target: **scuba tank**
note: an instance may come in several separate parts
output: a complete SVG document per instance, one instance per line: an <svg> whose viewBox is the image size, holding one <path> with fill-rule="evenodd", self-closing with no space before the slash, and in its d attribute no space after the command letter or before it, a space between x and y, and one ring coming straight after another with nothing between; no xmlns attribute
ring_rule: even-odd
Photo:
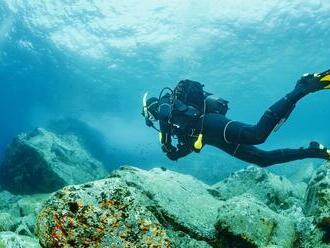
<svg viewBox="0 0 330 248"><path fill-rule="evenodd" d="M169 119L168 123L174 125L176 124L171 123L172 114L180 113L180 115L185 116L188 123L192 123L199 118L202 118L202 126L196 140L193 145L196 151L200 151L203 146L203 136L204 120L205 114L209 113L213 113L223 115L227 114L228 108L228 101L221 98L217 98L208 93L203 90L203 85L197 82L188 80L184 80L179 82L178 86L173 90L168 87L162 89L159 95L158 101L161 102L162 97L165 90L169 90L168 96L169 102L165 104L169 107ZM179 124L177 127L182 128L184 125ZM159 135L162 135L161 131Z"/></svg>
<svg viewBox="0 0 330 248"><path fill-rule="evenodd" d="M228 101L225 100L221 98L216 98L210 95L211 96L207 96L205 100L206 110L205 108L205 113L214 113L223 115L227 115L226 114L229 108L228 105Z"/></svg>

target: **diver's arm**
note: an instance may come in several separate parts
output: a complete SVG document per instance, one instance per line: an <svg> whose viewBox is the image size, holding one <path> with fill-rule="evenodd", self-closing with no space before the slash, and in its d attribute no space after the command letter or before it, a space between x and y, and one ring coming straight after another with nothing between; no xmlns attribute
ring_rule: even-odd
<svg viewBox="0 0 330 248"><path fill-rule="evenodd" d="M172 127L169 121L171 114L171 106L170 101L169 94L167 94L161 98L159 102L159 116L160 136L160 141L162 150L166 153L170 152L177 149L171 144Z"/></svg>
<svg viewBox="0 0 330 248"><path fill-rule="evenodd" d="M191 153L192 151L190 147L191 146L186 145L180 137L179 139L179 143L176 147L172 145L171 132L171 127L166 122L160 121L160 141L162 150L166 155L169 159L175 161Z"/></svg>
<svg viewBox="0 0 330 248"><path fill-rule="evenodd" d="M173 151L177 148L172 145L171 134L171 126L165 121L160 120L159 125L160 123L160 138L161 148L164 153L168 153Z"/></svg>
<svg viewBox="0 0 330 248"><path fill-rule="evenodd" d="M178 136L178 144L175 150L173 150L170 152L166 154L169 159L174 161L178 160L178 159L186 156L192 152L193 150L191 146L191 145L188 144L187 139L188 138L183 135L179 135L181 136Z"/></svg>
<svg viewBox="0 0 330 248"><path fill-rule="evenodd" d="M175 161L179 159L180 158L184 157L191 153L192 151L189 146L183 144L179 144L176 149L166 153L167 157L171 160Z"/></svg>
<svg viewBox="0 0 330 248"><path fill-rule="evenodd" d="M189 146L184 143L186 143L184 137L177 137L179 138L179 142L176 148L174 145L173 147L171 137L172 131L172 127L170 123L169 125L169 121L171 114L171 107L170 96L171 95L167 94L160 100L159 105L159 113L160 135L160 140L163 152L166 153L167 157L171 160L178 160L178 159L187 155L192 152L192 151Z"/></svg>

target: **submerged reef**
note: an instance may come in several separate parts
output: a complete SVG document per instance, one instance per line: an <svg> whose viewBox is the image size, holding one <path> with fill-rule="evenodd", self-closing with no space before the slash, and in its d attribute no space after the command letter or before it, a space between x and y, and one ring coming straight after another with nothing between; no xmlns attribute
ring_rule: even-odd
<svg viewBox="0 0 330 248"><path fill-rule="evenodd" d="M149 171L129 166L124 166L114 171L107 177L102 165L90 156L88 152L81 147L78 140L73 136L56 135L43 129L37 129L31 134L18 137L9 148L0 172L7 173L0 178L0 247L119 247L196 247L245 248L254 247L263 248L330 247L330 163L326 163L313 172L310 179L294 183L284 177L275 175L262 168L251 166L236 172L227 178L213 185L208 185L191 176L172 171L165 168L155 168ZM47 188L45 170L50 180L65 182ZM34 195L26 195L36 184L42 184L33 190ZM53 190L52 194L39 194ZM13 179L12 186L7 182Z"/></svg>
<svg viewBox="0 0 330 248"><path fill-rule="evenodd" d="M77 184L105 177L107 173L102 164L90 156L82 147L75 136L71 135L56 135L41 128L38 128L29 134L25 134L19 135L7 149L6 156L0 168L0 184L5 190L18 194L48 193L53 192L67 185L73 184Z"/></svg>
<svg viewBox="0 0 330 248"><path fill-rule="evenodd" d="M267 172L263 168L251 167L237 172L225 180L213 186L209 186L192 177L164 169L157 168L147 171L132 167L124 167L113 172L109 178L85 184L66 187L56 193L46 202L37 219L37 234L42 245L46 247L104 247L108 244L112 244L116 247L297 247L329 247L326 238L328 234L326 230L321 228L313 216L304 214L306 204L304 194L307 184L300 184L295 186L286 179ZM328 204L327 213L330 211ZM320 170L328 167L324 166Z"/></svg>

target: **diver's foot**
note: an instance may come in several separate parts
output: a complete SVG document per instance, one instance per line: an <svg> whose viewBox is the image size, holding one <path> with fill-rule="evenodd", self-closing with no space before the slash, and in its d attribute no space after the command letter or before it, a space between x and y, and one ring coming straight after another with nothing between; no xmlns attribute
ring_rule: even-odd
<svg viewBox="0 0 330 248"><path fill-rule="evenodd" d="M325 89L330 89L330 71L329 74L306 74L296 82L295 90L297 90L304 94L304 95L310 93Z"/></svg>
<svg viewBox="0 0 330 248"><path fill-rule="evenodd" d="M310 142L310 143L308 148L311 149L315 150L315 151L320 153L320 154L325 158L323 159L330 160L330 149L329 149L321 144L315 141L314 141Z"/></svg>

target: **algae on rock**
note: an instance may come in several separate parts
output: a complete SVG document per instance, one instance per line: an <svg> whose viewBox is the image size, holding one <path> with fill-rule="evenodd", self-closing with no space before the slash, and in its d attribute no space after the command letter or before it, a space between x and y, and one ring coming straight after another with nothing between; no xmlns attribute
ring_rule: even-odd
<svg viewBox="0 0 330 248"><path fill-rule="evenodd" d="M139 203L140 195L133 189L127 188L129 187L118 179L107 179L94 182L79 186L68 186L59 191L51 198L46 203L39 215L37 221L37 227L36 232L42 245L48 247L105 247L110 244L116 247L169 247L170 241L164 229L151 212L144 206Z"/></svg>
<svg viewBox="0 0 330 248"><path fill-rule="evenodd" d="M81 185L71 186L66 187L56 193L47 201L38 217L36 231L41 243L45 246L67 245L70 247L79 246L80 242L84 242L93 247L112 243L128 247L141 247L152 245L159 247L198 247L202 248L211 247L210 243L214 242L215 233L214 224L216 220L218 201L207 190L207 186L192 177L169 171L154 169L149 172L131 167L126 167L114 173L110 178Z"/></svg>

